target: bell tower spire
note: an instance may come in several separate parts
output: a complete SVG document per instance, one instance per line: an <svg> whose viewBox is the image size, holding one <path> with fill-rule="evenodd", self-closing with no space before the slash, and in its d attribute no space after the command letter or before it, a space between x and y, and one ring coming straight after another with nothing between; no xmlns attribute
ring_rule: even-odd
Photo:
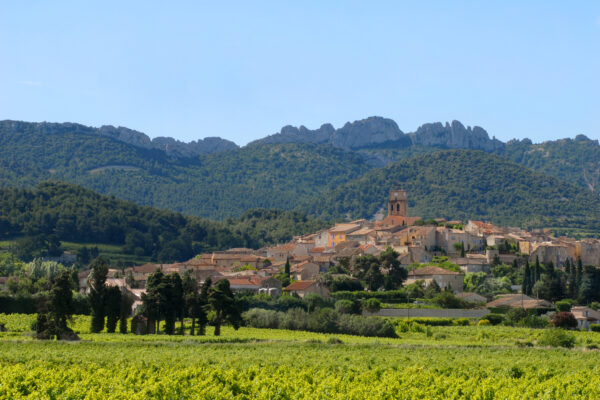
<svg viewBox="0 0 600 400"><path fill-rule="evenodd" d="M407 201L407 196L405 191L400 189L395 189L390 191L390 195L388 201L388 215L407 217L407 212L408 208Z"/></svg>

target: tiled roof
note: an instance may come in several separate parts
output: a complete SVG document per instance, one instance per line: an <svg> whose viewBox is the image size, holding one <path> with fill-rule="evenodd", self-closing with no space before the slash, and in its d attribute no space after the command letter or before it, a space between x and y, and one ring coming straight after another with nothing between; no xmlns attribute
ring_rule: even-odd
<svg viewBox="0 0 600 400"><path fill-rule="evenodd" d="M296 291L301 290L299 291L305 290L315 284L316 284L316 281L298 281L291 284L285 288L285 290L290 291Z"/></svg>
<svg viewBox="0 0 600 400"><path fill-rule="evenodd" d="M329 229L329 232L334 233L345 233L354 231L360 228L360 225L354 224L339 224Z"/></svg>

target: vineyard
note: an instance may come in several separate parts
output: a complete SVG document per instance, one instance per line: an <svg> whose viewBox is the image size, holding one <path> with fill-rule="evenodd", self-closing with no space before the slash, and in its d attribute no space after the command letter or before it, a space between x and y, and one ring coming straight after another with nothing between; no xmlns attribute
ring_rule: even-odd
<svg viewBox="0 0 600 400"><path fill-rule="evenodd" d="M225 326L221 337L208 336L138 336L127 334L87 334L88 317L76 317L73 326L84 340L76 343L35 341L28 332L33 316L0 314L0 320L10 330L0 334L0 398L63 399L205 399L297 399L362 399L371 398L394 399L463 399L555 399L600 398L600 367L597 362L600 334L576 332L574 349L541 347L536 342L543 331L523 328L462 326L416 328L399 331L400 339L381 339L291 331L242 328L237 331Z"/></svg>

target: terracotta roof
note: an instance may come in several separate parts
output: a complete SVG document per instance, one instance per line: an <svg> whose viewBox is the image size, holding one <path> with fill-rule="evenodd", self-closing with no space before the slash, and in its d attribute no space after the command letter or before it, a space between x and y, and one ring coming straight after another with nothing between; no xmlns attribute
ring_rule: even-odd
<svg viewBox="0 0 600 400"><path fill-rule="evenodd" d="M212 255L212 259L221 260L237 260L241 259L242 256L239 254L229 254L215 253Z"/></svg>
<svg viewBox="0 0 600 400"><path fill-rule="evenodd" d="M354 224L337 224L337 225L329 229L329 232L334 233L347 233L352 232L360 228L360 225Z"/></svg>
<svg viewBox="0 0 600 400"><path fill-rule="evenodd" d="M353 232L352 232L347 235L351 236L366 235L370 233L374 232L374 230L373 228L365 227Z"/></svg>
<svg viewBox="0 0 600 400"><path fill-rule="evenodd" d="M416 276L437 275L460 275L461 273L444 269L436 266L428 266L425 267L409 271L409 276Z"/></svg>
<svg viewBox="0 0 600 400"><path fill-rule="evenodd" d="M321 253L325 251L326 249L323 247L315 247L311 249L310 248L309 252L316 253Z"/></svg>
<svg viewBox="0 0 600 400"><path fill-rule="evenodd" d="M508 295L503 295L499 298L490 302L486 305L488 308L493 307L503 307L520 308L522 307L526 309L537 308L553 308L552 303L542 299L534 299L526 295L518 294L506 294Z"/></svg>
<svg viewBox="0 0 600 400"><path fill-rule="evenodd" d="M291 284L285 288L285 290L290 291L300 291L305 290L318 282L314 281L298 281Z"/></svg>
<svg viewBox="0 0 600 400"><path fill-rule="evenodd" d="M292 251L296 248L296 244L294 243L287 243L285 244L284 244L269 248L269 250L274 251Z"/></svg>
<svg viewBox="0 0 600 400"><path fill-rule="evenodd" d="M241 263L242 262L259 262L261 259L262 258L257 256L251 255L245 255L240 258Z"/></svg>
<svg viewBox="0 0 600 400"><path fill-rule="evenodd" d="M407 217L392 215L387 215L382 222L383 225L406 225L406 226L414 224L417 221L423 219L420 217Z"/></svg>
<svg viewBox="0 0 600 400"><path fill-rule="evenodd" d="M588 307L580 306L572 307L571 312L575 317L576 319L581 320L596 321L600 320L600 312L599 312ZM586 314L587 311L587 316Z"/></svg>
<svg viewBox="0 0 600 400"><path fill-rule="evenodd" d="M140 266L136 266L132 268L134 272L139 273L152 273L156 271L157 269L161 269L162 271L162 264L147 263Z"/></svg>

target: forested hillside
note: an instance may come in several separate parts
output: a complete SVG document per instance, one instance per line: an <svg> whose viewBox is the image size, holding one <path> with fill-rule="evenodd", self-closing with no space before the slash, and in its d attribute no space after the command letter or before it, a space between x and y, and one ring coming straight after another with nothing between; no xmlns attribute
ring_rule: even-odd
<svg viewBox="0 0 600 400"><path fill-rule="evenodd" d="M400 185L409 195L409 212L414 216L421 216L426 218L443 217L455 219L484 219L500 224L530 228L537 227L552 227L560 233L567 232L583 234L600 232L600 201L597 195L581 187L524 168L499 157L480 151L458 150L447 150L399 161L384 168L371 171L360 178L339 187L326 197L309 203L303 208L323 218L340 218L347 215L352 218L371 217L383 207L389 189Z"/></svg>
<svg viewBox="0 0 600 400"><path fill-rule="evenodd" d="M564 139L534 144L527 140L509 142L501 154L512 161L541 172L578 185L597 193L600 188L600 146L597 140L591 140L581 134L574 139Z"/></svg>
<svg viewBox="0 0 600 400"><path fill-rule="evenodd" d="M41 181L51 179L80 184L93 190L145 205L149 205L184 213L219 220L243 214L248 209L263 208L294 209L303 199L318 197L330 188L358 177L370 168L361 156L327 145L295 144L282 144L255 146L192 158L171 157L159 150L148 150L97 134L89 128L74 124L57 125L50 131L41 131L37 124L21 123L16 130L10 124L0 124L0 185L30 187Z"/></svg>
<svg viewBox="0 0 600 400"><path fill-rule="evenodd" d="M550 224L561 227L588 228L594 223L572 218L596 211L592 208L581 215L578 204L566 206L560 202L548 209L545 182L552 182L551 186L568 192L576 189L573 185L596 192L600 181L600 145L584 137L533 144L527 140L504 143L489 138L483 129L465 127L456 121L451 124L425 124L414 133L404 134L392 120L370 118L345 125L337 130L328 125L316 131L286 127L281 133L242 148L191 157L147 148L149 139L125 128L91 128L76 124L42 124L8 121L0 122L0 186L34 187L38 183L49 179L79 184L96 191L140 204L222 221L256 208L304 211L328 218L344 218L346 209L357 215L371 216L381 205L391 184L400 180L392 174L399 165L406 165L420 181L407 183L418 196L415 211L425 215L441 215L474 217L535 226ZM438 164L445 146L473 146L495 152L496 157L482 154L467 157L459 164ZM361 190L369 195L348 198L350 203L324 201L325 196L355 187L364 185ZM509 163L513 176L512 187L500 179L504 165L495 165L506 159L537 171L540 175ZM418 182L433 182L440 178L441 190L435 191L421 186ZM526 213L527 201L537 201L538 195L543 205ZM583 191L588 205L597 202L595 197L587 197ZM453 174L463 180L450 179L446 174ZM482 162L490 167L486 169L479 167ZM507 192L511 187L524 190ZM548 175L563 181L551 180Z"/></svg>
<svg viewBox="0 0 600 400"><path fill-rule="evenodd" d="M44 247L51 252L56 241L66 241L123 245L123 253L148 256L160 261L178 261L188 259L201 252L236 247L259 247L289 240L294 235L310 232L324 225L295 212L257 210L248 212L240 219L233 219L225 223L209 221L176 213L138 205L111 197L100 195L79 186L60 183L43 183L34 189L0 188L0 239L22 238L21 245Z"/></svg>

